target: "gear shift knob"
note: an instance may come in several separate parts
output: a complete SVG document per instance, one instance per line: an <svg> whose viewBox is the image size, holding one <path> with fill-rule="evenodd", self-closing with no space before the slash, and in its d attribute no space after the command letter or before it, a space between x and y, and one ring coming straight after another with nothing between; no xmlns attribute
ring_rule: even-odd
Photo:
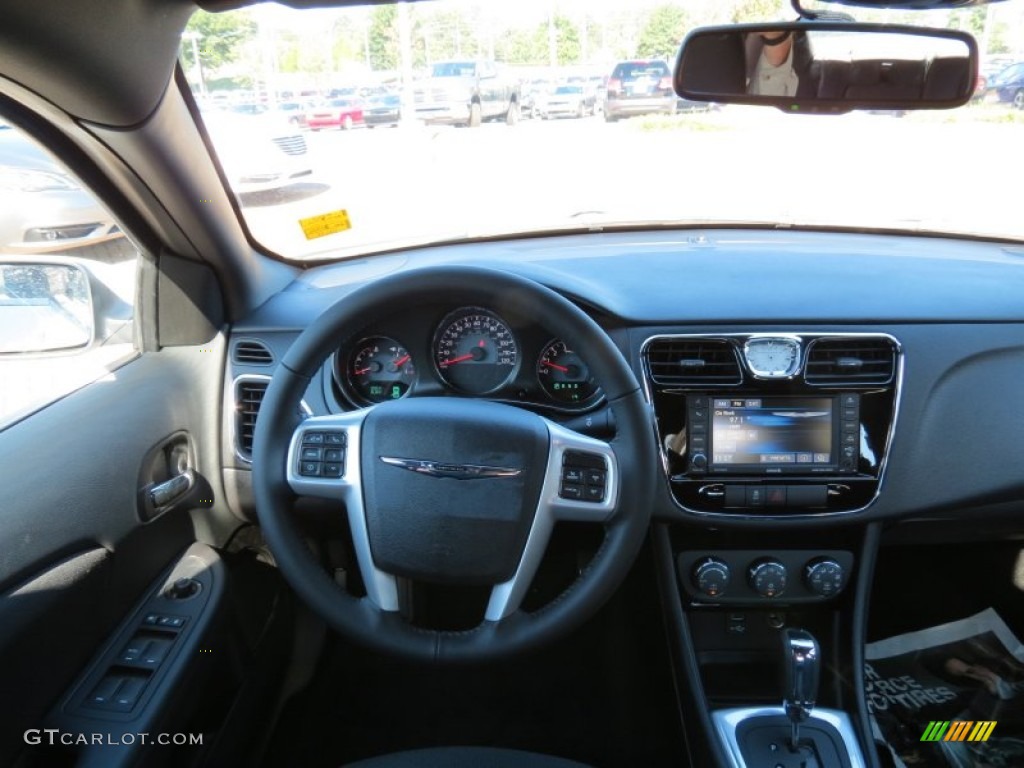
<svg viewBox="0 0 1024 768"><path fill-rule="evenodd" d="M792 725L792 747L796 749L799 739L799 726L809 718L817 696L820 671L820 648L813 635L804 630L786 628L781 633L784 654L783 673L783 705L785 713Z"/></svg>

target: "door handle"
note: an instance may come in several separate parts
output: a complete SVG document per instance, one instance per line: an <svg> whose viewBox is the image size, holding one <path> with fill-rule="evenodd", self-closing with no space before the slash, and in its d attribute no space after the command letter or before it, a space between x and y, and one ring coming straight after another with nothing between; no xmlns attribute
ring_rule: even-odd
<svg viewBox="0 0 1024 768"><path fill-rule="evenodd" d="M150 499L154 507L158 509L169 505L189 492L195 484L195 477L191 468L186 470L170 479L151 488L149 492Z"/></svg>

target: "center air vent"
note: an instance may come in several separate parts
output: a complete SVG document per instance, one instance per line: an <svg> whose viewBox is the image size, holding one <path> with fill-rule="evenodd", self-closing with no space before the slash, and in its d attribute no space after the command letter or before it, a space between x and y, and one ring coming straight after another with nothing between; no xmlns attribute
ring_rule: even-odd
<svg viewBox="0 0 1024 768"><path fill-rule="evenodd" d="M895 372L896 350L892 341L883 337L822 338L812 343L808 353L805 380L810 384L825 385L846 384L851 385L886 384L892 381Z"/></svg>
<svg viewBox="0 0 1024 768"><path fill-rule="evenodd" d="M243 458L251 461L253 441L258 413L268 385L270 381L265 380L245 379L237 381L236 388L236 435L238 451Z"/></svg>
<svg viewBox="0 0 1024 768"><path fill-rule="evenodd" d="M742 379L741 371L735 347L726 339L713 339L681 338L677 339L664 339L653 341L647 349L647 365L652 379L656 384L672 386L727 386L740 384Z"/></svg>
<svg viewBox="0 0 1024 768"><path fill-rule="evenodd" d="M268 347L261 342L257 341L246 340L237 342L234 347L233 361L240 364L255 365L266 365L273 362L273 356Z"/></svg>

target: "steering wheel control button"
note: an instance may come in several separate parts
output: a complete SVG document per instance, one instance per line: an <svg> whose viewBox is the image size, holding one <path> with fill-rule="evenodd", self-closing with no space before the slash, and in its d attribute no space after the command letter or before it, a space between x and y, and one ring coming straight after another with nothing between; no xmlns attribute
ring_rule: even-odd
<svg viewBox="0 0 1024 768"><path fill-rule="evenodd" d="M560 498L598 503L605 501L605 489L607 482L607 467L603 456L579 451L566 451L563 458L563 465L561 477Z"/></svg>
<svg viewBox="0 0 1024 768"><path fill-rule="evenodd" d="M785 566L779 561L772 559L763 559L753 563L748 572L748 583L752 590L762 597L769 598L774 598L783 594L787 585L787 571Z"/></svg>
<svg viewBox="0 0 1024 768"><path fill-rule="evenodd" d="M817 558L806 565L804 571L804 583L807 589L814 594L826 598L836 596L842 589L845 582L845 572L842 566L832 558Z"/></svg>
<svg viewBox="0 0 1024 768"><path fill-rule="evenodd" d="M583 500L584 496L584 486L576 484L562 483L560 490L560 497L571 500Z"/></svg>
<svg viewBox="0 0 1024 768"><path fill-rule="evenodd" d="M299 475L305 477L316 477L341 478L344 474L346 436L345 432L308 432L303 434L299 454Z"/></svg>
<svg viewBox="0 0 1024 768"><path fill-rule="evenodd" d="M567 466L563 468L562 476L562 480L564 483L575 484L583 484L584 480L584 470L578 467Z"/></svg>
<svg viewBox="0 0 1024 768"><path fill-rule="evenodd" d="M729 585L731 574L728 564L717 558L709 557L698 562L695 566L692 573L692 581L695 587L705 596L715 598L725 593Z"/></svg>

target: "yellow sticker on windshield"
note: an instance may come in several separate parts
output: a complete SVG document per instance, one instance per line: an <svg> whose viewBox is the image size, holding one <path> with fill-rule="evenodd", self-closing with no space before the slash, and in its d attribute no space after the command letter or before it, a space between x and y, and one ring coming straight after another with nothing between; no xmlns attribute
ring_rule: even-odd
<svg viewBox="0 0 1024 768"><path fill-rule="evenodd" d="M347 211L343 209L307 218L300 219L299 223L308 241L309 240L345 231L351 228L351 224Z"/></svg>

